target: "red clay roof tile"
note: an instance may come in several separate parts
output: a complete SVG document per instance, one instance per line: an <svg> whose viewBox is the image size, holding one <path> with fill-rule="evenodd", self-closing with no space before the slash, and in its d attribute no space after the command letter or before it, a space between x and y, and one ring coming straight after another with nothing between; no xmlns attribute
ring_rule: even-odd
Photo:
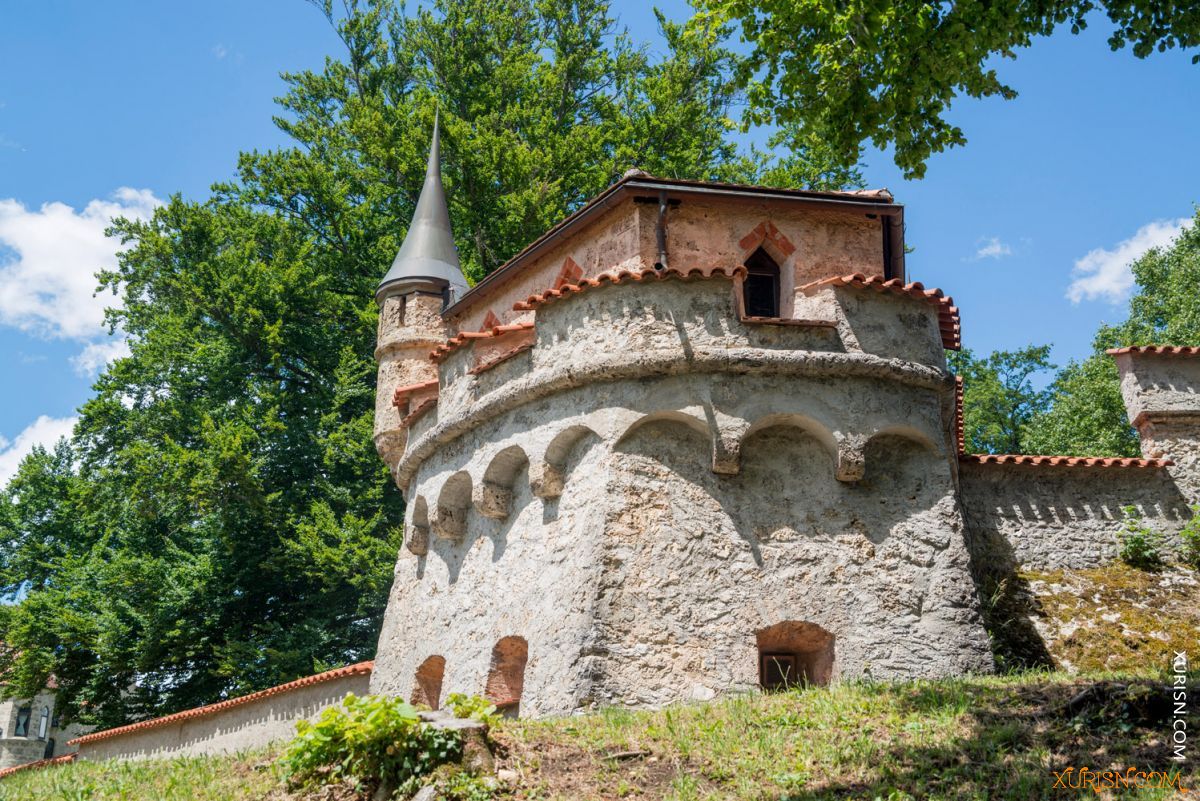
<svg viewBox="0 0 1200 801"><path fill-rule="evenodd" d="M429 381L398 387L395 391L393 397L393 405L398 406L406 398L411 395L417 394L432 389L436 389L440 386L437 378Z"/></svg>
<svg viewBox="0 0 1200 801"><path fill-rule="evenodd" d="M535 325L532 321L494 326L489 330L477 332L462 332L449 339L443 344L434 349L429 356L431 361L439 363L456 350L462 347L472 340L489 338L499 336L507 333L532 329Z"/></svg>
<svg viewBox="0 0 1200 801"><path fill-rule="evenodd" d="M45 768L68 763L75 761L77 757L77 753L71 753L52 758L39 760L32 762L1 769L0 770L0 778L6 777L13 774L27 770Z"/></svg>
<svg viewBox="0 0 1200 801"><path fill-rule="evenodd" d="M1200 355L1200 347L1190 346L1174 346L1150 345L1109 349L1105 352L1109 355L1134 354L1173 355L1184 355L1189 356Z"/></svg>
<svg viewBox="0 0 1200 801"><path fill-rule="evenodd" d="M876 276L866 276L860 273L836 276L814 281L800 287L800 291L809 294L823 286L846 286L864 288L905 296L935 304L939 310L939 325L944 347L951 350L959 350L961 346L961 324L958 308L953 305L953 298L944 295L940 289L927 289L919 282L904 284L898 279L886 279Z"/></svg>
<svg viewBox="0 0 1200 801"><path fill-rule="evenodd" d="M1163 458L1159 459L1057 456L996 454L962 454L959 461L982 464L1011 464L1016 465L1121 468L1140 468L1155 469L1168 467L1174 464L1171 460Z"/></svg>
<svg viewBox="0 0 1200 801"><path fill-rule="evenodd" d="M954 419L956 446L958 455L962 456L965 452L965 436L964 413L963 405L964 401L964 384L962 376L956 374L955 379L955 414Z"/></svg>
<svg viewBox="0 0 1200 801"><path fill-rule="evenodd" d="M426 412L433 408L438 403L438 398L435 396L422 401L412 408L406 416L401 419L400 426L404 428L410 427L412 423Z"/></svg>
<svg viewBox="0 0 1200 801"><path fill-rule="evenodd" d="M370 674L373 669L373 661L366 661L306 677L261 691L205 706L183 711L162 717L151 719L82 736L69 741L68 745L80 745L145 730L220 713L228 709L257 701L280 694L345 677L356 675Z"/></svg>
<svg viewBox="0 0 1200 801"><path fill-rule="evenodd" d="M530 350L534 347L534 343L530 342L521 344L501 353L490 359L477 365L469 370L467 374L476 375L485 372L514 357L526 351Z"/></svg>
<svg viewBox="0 0 1200 801"><path fill-rule="evenodd" d="M702 268L698 267L682 269L672 267L661 270L650 268L639 270L624 270L605 272L593 278L581 278L578 283L568 284L530 296L524 301L514 304L514 311L531 311L545 303L607 284L616 284L649 280L662 280L673 278L684 280L705 279L720 276L730 278L746 272L745 266L738 266L733 268L721 267Z"/></svg>

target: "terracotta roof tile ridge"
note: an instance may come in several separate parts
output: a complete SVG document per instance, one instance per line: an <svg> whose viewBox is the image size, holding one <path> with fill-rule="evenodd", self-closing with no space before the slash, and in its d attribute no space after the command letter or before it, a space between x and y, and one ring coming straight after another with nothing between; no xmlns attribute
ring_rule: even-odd
<svg viewBox="0 0 1200 801"><path fill-rule="evenodd" d="M1134 354L1175 355L1200 355L1200 347L1196 346L1145 345L1147 346L1131 346L1108 349L1105 354L1111 355Z"/></svg>
<svg viewBox="0 0 1200 801"><path fill-rule="evenodd" d="M1096 467L1163 468L1173 466L1174 462L1166 458L1098 457L1059 456L1043 455L1003 454L959 454L960 461L984 464L1010 464L1044 466Z"/></svg>
<svg viewBox="0 0 1200 801"><path fill-rule="evenodd" d="M536 325L532 322L518 322L520 323L503 324L494 326L489 329L477 332L462 332L449 339L429 353L430 361L439 362L446 358L449 354L469 343L470 341L495 337L507 333L532 329Z"/></svg>
<svg viewBox="0 0 1200 801"><path fill-rule="evenodd" d="M526 300L517 302L512 308L517 311L529 311L545 303L607 284L615 285L631 281L678 279L683 280L707 279L719 276L731 279L747 271L741 264L733 267L719 266L703 267L697 266L685 268L669 267L661 270L652 267L633 270L627 269L609 270L591 278L584 278L573 284L565 284L558 288L553 288L538 294L530 295Z"/></svg>
<svg viewBox="0 0 1200 801"><path fill-rule="evenodd" d="M365 661L306 677L250 694L152 719L146 720L85 735L68 741L68 745L79 745L184 721L208 716L239 706L279 694L341 678L355 675L368 674L373 671L374 661Z"/></svg>
<svg viewBox="0 0 1200 801"><path fill-rule="evenodd" d="M439 379L432 379L427 381L398 387L394 392L393 398L395 402L406 396L420 392L429 389L435 388L439 386Z"/></svg>
<svg viewBox="0 0 1200 801"><path fill-rule="evenodd" d="M939 307L939 328L945 349L958 350L961 346L961 322L958 308L954 305L953 298L944 294L942 290L937 288L927 288L920 282L905 283L896 278L886 279L879 276L867 276L863 272L829 277L810 282L799 287L799 291L809 295L816 289L826 286L849 286L867 288L879 292L887 292L933 303Z"/></svg>
<svg viewBox="0 0 1200 801"><path fill-rule="evenodd" d="M523 343L503 352L488 360L468 370L468 374L473 375L477 375L487 371L512 358L522 353L533 349L535 343Z"/></svg>
<svg viewBox="0 0 1200 801"><path fill-rule="evenodd" d="M60 764L65 764L75 761L77 757L77 753L70 753L56 757L39 760L32 762L0 769L0 778L6 777L13 774L27 770L47 768Z"/></svg>
<svg viewBox="0 0 1200 801"><path fill-rule="evenodd" d="M415 420L438 404L438 398L435 396L422 401L412 408L406 416L401 419L400 424L402 428L409 428Z"/></svg>

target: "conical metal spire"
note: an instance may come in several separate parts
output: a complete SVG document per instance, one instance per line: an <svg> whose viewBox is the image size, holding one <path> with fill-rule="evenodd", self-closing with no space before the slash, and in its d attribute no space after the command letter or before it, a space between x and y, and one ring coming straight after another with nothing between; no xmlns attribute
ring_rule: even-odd
<svg viewBox="0 0 1200 801"><path fill-rule="evenodd" d="M453 241L450 219L440 171L440 134L438 120L436 115L424 184L416 206L413 218L403 243L389 270L378 287L375 297L380 298L386 290L400 283L431 282L441 285L449 284L451 291L451 303L461 297L469 287L461 270L459 257Z"/></svg>

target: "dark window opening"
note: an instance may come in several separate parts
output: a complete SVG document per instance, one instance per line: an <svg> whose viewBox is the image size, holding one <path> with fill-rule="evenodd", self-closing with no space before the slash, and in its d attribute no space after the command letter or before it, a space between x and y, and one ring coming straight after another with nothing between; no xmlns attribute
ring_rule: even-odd
<svg viewBox="0 0 1200 801"><path fill-rule="evenodd" d="M29 733L29 729L32 713L32 707L27 706L19 708L14 735L16 737L27 737Z"/></svg>
<svg viewBox="0 0 1200 801"><path fill-rule="evenodd" d="M761 684L763 688L770 691L786 689L793 686L803 684L804 680L798 673L797 658L795 654L772 653L763 653L760 657L760 670Z"/></svg>
<svg viewBox="0 0 1200 801"><path fill-rule="evenodd" d="M824 686L832 679L834 656L834 635L817 624L800 621L787 621L757 631L756 636L758 646L760 683L763 689L769 691L783 690L790 687L811 685Z"/></svg>
<svg viewBox="0 0 1200 801"><path fill-rule="evenodd" d="M780 314L780 267L762 248L758 248L745 262L748 273L743 284L744 312L747 317L779 318Z"/></svg>
<svg viewBox="0 0 1200 801"><path fill-rule="evenodd" d="M56 746L55 738L49 738L46 743L46 746L43 753L43 759L48 759L53 758Z"/></svg>

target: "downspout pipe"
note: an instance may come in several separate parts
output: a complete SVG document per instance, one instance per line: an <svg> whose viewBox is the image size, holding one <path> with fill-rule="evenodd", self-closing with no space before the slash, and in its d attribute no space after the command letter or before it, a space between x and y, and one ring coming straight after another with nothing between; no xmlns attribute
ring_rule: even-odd
<svg viewBox="0 0 1200 801"><path fill-rule="evenodd" d="M654 266L658 270L666 270L668 266L667 239L666 233L668 201L666 191L661 190L658 194L658 211L656 227L657 259Z"/></svg>

